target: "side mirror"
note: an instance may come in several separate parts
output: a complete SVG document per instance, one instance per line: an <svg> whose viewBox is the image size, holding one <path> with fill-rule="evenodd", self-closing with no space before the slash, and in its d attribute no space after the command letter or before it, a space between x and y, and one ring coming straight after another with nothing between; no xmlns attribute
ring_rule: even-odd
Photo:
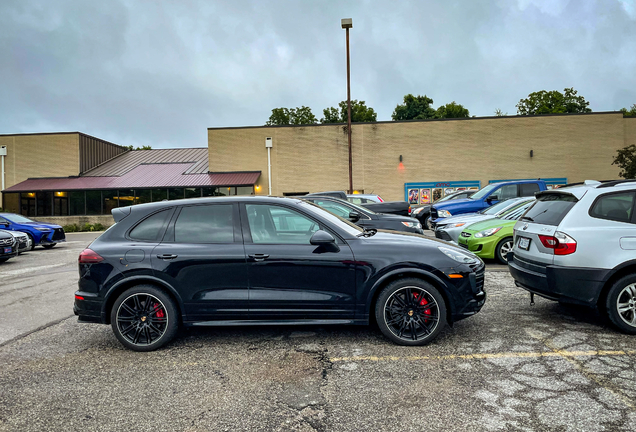
<svg viewBox="0 0 636 432"><path fill-rule="evenodd" d="M310 240L310 244L316 246L320 246L324 248L328 251L332 251L336 252L340 250L336 243L335 238L331 234L327 232L322 230L317 230L312 236Z"/></svg>
<svg viewBox="0 0 636 432"><path fill-rule="evenodd" d="M487 198L487 202L490 203L493 201L499 201L499 196L497 195L492 195Z"/></svg>
<svg viewBox="0 0 636 432"><path fill-rule="evenodd" d="M349 220L354 223L358 221L361 217L359 213L355 212L350 212L349 215Z"/></svg>

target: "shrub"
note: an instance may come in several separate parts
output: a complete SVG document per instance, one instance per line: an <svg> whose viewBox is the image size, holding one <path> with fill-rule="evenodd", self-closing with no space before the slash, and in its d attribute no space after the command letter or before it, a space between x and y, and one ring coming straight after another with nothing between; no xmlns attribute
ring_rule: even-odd
<svg viewBox="0 0 636 432"><path fill-rule="evenodd" d="M63 227L63 230L67 233L78 232L80 227L76 224L72 224L68 225L64 225Z"/></svg>
<svg viewBox="0 0 636 432"><path fill-rule="evenodd" d="M92 231L92 225L89 223L87 223L83 225L81 229L82 232L91 231Z"/></svg>
<svg viewBox="0 0 636 432"><path fill-rule="evenodd" d="M102 231L106 228L100 223L97 223L93 225L93 227L92 231Z"/></svg>

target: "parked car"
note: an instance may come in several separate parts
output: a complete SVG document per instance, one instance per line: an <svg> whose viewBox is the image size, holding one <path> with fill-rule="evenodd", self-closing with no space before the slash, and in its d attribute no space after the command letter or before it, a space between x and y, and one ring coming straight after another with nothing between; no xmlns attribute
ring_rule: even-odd
<svg viewBox="0 0 636 432"><path fill-rule="evenodd" d="M66 241L64 231L62 227L58 225L34 221L24 216L11 213L0 213L0 227L7 230L24 232L29 237L31 244L31 251L35 246L40 245L47 249L53 248L57 243Z"/></svg>
<svg viewBox="0 0 636 432"><path fill-rule="evenodd" d="M427 204L422 206L414 208L411 213L411 217L416 217L420 222L424 229L428 229L428 222L430 215L430 211L431 205ZM436 201L435 203L439 203L453 200L458 199L464 199L469 198L477 191L473 190L464 190L466 191L461 191L450 194Z"/></svg>
<svg viewBox="0 0 636 432"><path fill-rule="evenodd" d="M25 233L17 231L1 230L0 231L11 234L16 239L18 251L19 254L28 250L30 250L30 246L29 237Z"/></svg>
<svg viewBox="0 0 636 432"><path fill-rule="evenodd" d="M483 290L484 264L478 257L457 247L421 236L361 228L307 201L287 198L235 196L168 201L117 208L112 211L115 223L79 255L79 289L75 294L74 310L80 321L110 324L116 337L125 347L138 351L151 351L169 342L175 335L180 324L187 326L346 324L368 325L372 316L387 339L402 345L423 345L435 339L447 324L474 315L483 307L486 295Z"/></svg>
<svg viewBox="0 0 636 432"><path fill-rule="evenodd" d="M16 237L9 232L4 230L0 230L0 263L3 263L12 258L18 256L18 247Z"/></svg>
<svg viewBox="0 0 636 432"><path fill-rule="evenodd" d="M500 218L520 207L527 209L534 200L534 197L521 197L519 198L514 198L502 201L477 213L468 213L450 217L437 224L435 228L435 237L443 240L452 241L457 243L460 235L463 230L471 224L495 218Z"/></svg>
<svg viewBox="0 0 636 432"><path fill-rule="evenodd" d="M376 203L383 203L384 201L379 195L371 194L347 194L346 197L347 201L349 201L355 204L359 204L359 205L363 204Z"/></svg>
<svg viewBox="0 0 636 432"><path fill-rule="evenodd" d="M369 209L337 198L316 196L305 196L304 199L317 205L327 210L364 228L402 231L420 234L424 234L418 219L416 219L404 216L376 213Z"/></svg>
<svg viewBox="0 0 636 432"><path fill-rule="evenodd" d="M429 229L433 229L437 223L440 223L443 219L460 214L476 212L495 204L500 201L516 197L533 196L537 192L547 190L547 186L545 182L541 180L520 180L516 181L509 181L489 184L467 199L460 199L432 205L429 225Z"/></svg>
<svg viewBox="0 0 636 432"><path fill-rule="evenodd" d="M549 299L595 307L606 314L614 325L626 333L636 334L636 214L633 209L636 202L636 181L631 180L602 183L588 180L583 185L556 189L537 194L537 201L520 219L514 227L514 248L508 259L508 266L517 286Z"/></svg>
<svg viewBox="0 0 636 432"><path fill-rule="evenodd" d="M504 216L475 223L470 225L462 231L458 241L458 245L472 252L483 259L495 259L503 264L507 264L507 254L512 250L513 244L513 234L514 226L519 218L523 215L531 203L527 203L509 212Z"/></svg>
<svg viewBox="0 0 636 432"><path fill-rule="evenodd" d="M329 191L327 192L318 192L305 195L309 197L320 196L327 196L344 200L368 209L376 213L393 214L403 216L410 216L411 208L409 203L402 201L385 202L377 195L364 195L360 194L348 195L341 191ZM371 197L377 197L380 201L373 201ZM355 201L363 201L363 200L368 202L360 203ZM368 197L366 198L353 198L355 197Z"/></svg>

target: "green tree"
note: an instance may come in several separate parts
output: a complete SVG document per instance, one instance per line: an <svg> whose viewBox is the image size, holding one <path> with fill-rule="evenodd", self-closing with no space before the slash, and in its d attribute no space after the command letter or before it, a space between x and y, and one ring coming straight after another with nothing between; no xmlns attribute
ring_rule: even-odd
<svg viewBox="0 0 636 432"><path fill-rule="evenodd" d="M351 100L351 119L352 123L359 122L375 122L377 119L377 115L373 108L367 107L365 101ZM342 101L338 104L338 108L334 107L330 107L323 110L324 117L321 119L321 123L347 123L348 116L347 101Z"/></svg>
<svg viewBox="0 0 636 432"><path fill-rule="evenodd" d="M469 110L453 101L453 102L440 106L436 111L436 118L465 118L470 117Z"/></svg>
<svg viewBox="0 0 636 432"><path fill-rule="evenodd" d="M521 99L517 105L517 113L520 115L536 115L547 114L570 113L586 113L592 111L589 107L589 102L582 96L577 96L577 91L572 88L565 88L563 93L556 91L541 91L532 93L525 99Z"/></svg>
<svg viewBox="0 0 636 432"><path fill-rule="evenodd" d="M625 117L627 117L636 116L636 104L633 104L629 110L627 108L623 108L619 110L623 113L624 118Z"/></svg>
<svg viewBox="0 0 636 432"><path fill-rule="evenodd" d="M500 109L499 108L495 110L495 115L498 116L507 116L508 114L507 112L505 113Z"/></svg>
<svg viewBox="0 0 636 432"><path fill-rule="evenodd" d="M403 104L398 104L395 109L392 115L392 120L396 121L403 120L423 119L436 118L436 111L432 108L433 100L425 95L414 96L411 94L406 94L403 99Z"/></svg>
<svg viewBox="0 0 636 432"><path fill-rule="evenodd" d="M305 106L289 109L284 107L272 109L272 113L269 119L266 123L266 125L296 125L313 124L317 123L317 119L313 114L310 108Z"/></svg>
<svg viewBox="0 0 636 432"><path fill-rule="evenodd" d="M125 146L127 149L132 150L151 150L152 148L151 146L147 146L137 147L136 148L132 145L128 145L130 146Z"/></svg>
<svg viewBox="0 0 636 432"><path fill-rule="evenodd" d="M622 149L617 150L617 155L611 165L616 165L621 169L620 176L626 179L636 179L636 145L633 144Z"/></svg>

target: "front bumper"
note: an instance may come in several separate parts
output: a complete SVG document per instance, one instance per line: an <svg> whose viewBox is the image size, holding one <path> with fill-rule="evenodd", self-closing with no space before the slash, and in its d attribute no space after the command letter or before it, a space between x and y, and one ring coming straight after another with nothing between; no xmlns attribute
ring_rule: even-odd
<svg viewBox="0 0 636 432"><path fill-rule="evenodd" d="M481 258L491 259L495 258L495 254L496 246L500 238L496 236L485 237L477 239L474 237L474 233L471 233L471 237L464 237L460 235L458 239L458 244Z"/></svg>
<svg viewBox="0 0 636 432"><path fill-rule="evenodd" d="M66 241L65 234L62 228L56 228L49 232L43 232L41 237L38 243L36 243L40 245L45 244L50 244L64 242Z"/></svg>
<svg viewBox="0 0 636 432"><path fill-rule="evenodd" d="M602 269L567 267L548 265L521 259L515 257L511 251L508 255L508 268L517 286L548 299L589 306L596 306L599 297L606 282L610 275L610 270Z"/></svg>
<svg viewBox="0 0 636 432"><path fill-rule="evenodd" d="M486 293L484 289L485 265L481 263L471 266L468 272L459 271L465 277L461 279L453 279L454 289L460 296L454 300L455 307L453 311L452 318L453 322L461 320L471 316L480 311L484 305L486 300Z"/></svg>

